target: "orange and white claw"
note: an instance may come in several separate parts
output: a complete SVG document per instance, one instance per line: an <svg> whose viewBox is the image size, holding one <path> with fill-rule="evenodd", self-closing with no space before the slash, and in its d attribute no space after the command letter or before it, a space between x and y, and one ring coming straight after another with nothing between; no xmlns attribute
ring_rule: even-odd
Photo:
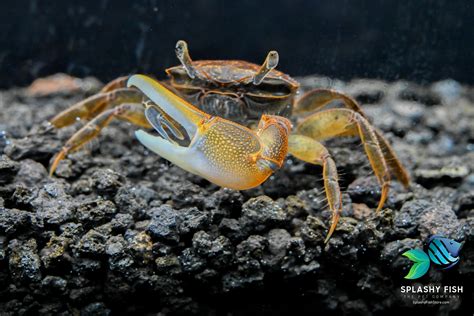
<svg viewBox="0 0 474 316"><path fill-rule="evenodd" d="M146 109L145 113L150 123L161 136L154 136L142 130L136 131L136 136L140 142L152 151L187 171L200 176L220 186L240 190L250 189L259 185L263 182L277 169L282 165L288 150L288 137L291 130L291 124L287 119L277 116L263 116L257 131L252 130L231 121L219 117L215 117L201 111L186 101L177 96L156 81L143 75L136 75L129 78L128 86L134 86L143 92L154 104ZM185 130L190 141L185 145L179 143L173 136L178 130Z"/></svg>

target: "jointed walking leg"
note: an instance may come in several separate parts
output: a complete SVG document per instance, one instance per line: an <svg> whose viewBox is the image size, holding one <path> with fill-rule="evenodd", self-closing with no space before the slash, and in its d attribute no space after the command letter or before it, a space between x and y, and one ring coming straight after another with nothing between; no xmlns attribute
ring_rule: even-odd
<svg viewBox="0 0 474 316"><path fill-rule="evenodd" d="M302 135L296 135L294 134L289 137L289 153L290 153L297 158L309 163L320 165L323 167L323 176L325 191L330 209L332 213L332 223L325 240L326 243L333 233L337 225L342 208L342 199L338 179L337 169L335 163L325 147L317 141L309 137Z"/></svg>
<svg viewBox="0 0 474 316"><path fill-rule="evenodd" d="M331 137L335 137L353 135L359 135L370 163L382 188L381 193L381 197L376 210L380 210L384 204L388 194L390 180L389 169L376 133L373 128L365 118L358 113L348 109L330 109L313 114L300 123L297 128L297 133L311 138L317 140L323 140Z"/></svg>
<svg viewBox="0 0 474 316"><path fill-rule="evenodd" d="M50 170L50 175L52 175L57 167L58 164L67 154L77 150L89 141L98 135L102 129L108 125L114 118L127 121L135 125L146 128L150 128L151 127L146 118L144 112L143 104L122 104L114 108L106 110L98 115L79 130L68 140L60 152L57 153L54 158Z"/></svg>

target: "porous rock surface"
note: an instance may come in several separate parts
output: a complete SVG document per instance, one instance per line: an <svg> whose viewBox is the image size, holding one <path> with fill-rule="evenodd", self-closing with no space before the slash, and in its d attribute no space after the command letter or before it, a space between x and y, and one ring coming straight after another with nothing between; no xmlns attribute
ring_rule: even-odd
<svg viewBox="0 0 474 316"><path fill-rule="evenodd" d="M472 286L474 278L472 241L474 237L474 89L449 80L423 86L401 81L390 83L372 80L355 80L349 83L317 77L301 78L302 91L315 87L327 86L347 92L361 102L372 122L384 132L412 177L413 184L407 191L397 182L392 183L389 199L381 212L375 213L380 191L359 141L355 138L326 141L337 164L343 189L344 210L336 231L328 243L323 243L330 220L321 179L321 169L289 157L283 168L258 188L242 192L220 188L182 170L145 149L133 136L134 126L116 121L82 151L72 154L60 164L54 177L48 177L48 165L52 156L83 122L58 130L45 131L45 121L66 107L97 91L101 84L92 78L75 82L75 89L13 89L0 92L0 310L2 315L31 314L91 315L160 313L165 314L316 314L384 314L388 310L404 311L414 306L400 295L400 285L436 283ZM433 270L418 283L403 280L412 263L400 254L418 246L431 234L440 234L465 243L458 266L448 272ZM446 306L425 306L431 313L459 315L468 310L473 295L467 289L461 299Z"/></svg>

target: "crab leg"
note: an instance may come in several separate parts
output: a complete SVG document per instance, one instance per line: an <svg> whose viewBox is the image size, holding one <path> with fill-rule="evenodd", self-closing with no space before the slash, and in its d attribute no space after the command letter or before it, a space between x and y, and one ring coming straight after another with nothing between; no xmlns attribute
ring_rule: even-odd
<svg viewBox="0 0 474 316"><path fill-rule="evenodd" d="M129 76L121 76L123 77L119 77L106 84L100 91L100 93L104 93L121 88L125 88L126 87L126 83L128 79Z"/></svg>
<svg viewBox="0 0 474 316"><path fill-rule="evenodd" d="M88 120L93 118L106 109L125 103L141 103L143 97L141 93L135 89L125 88L121 88L106 92L97 94L90 97L66 109L49 121L54 127L59 128L67 126L75 123L77 119L84 119Z"/></svg>
<svg viewBox="0 0 474 316"><path fill-rule="evenodd" d="M300 98L296 102L295 107L292 112L295 114L301 114L306 113L313 112L322 108L327 105L331 102L337 100L341 100L344 102L345 106L354 111L357 112L364 117L366 117L361 108L355 100L349 96L334 90L328 89L315 89L306 93Z"/></svg>
<svg viewBox="0 0 474 316"><path fill-rule="evenodd" d="M105 111L101 113L96 117L90 121L73 135L66 143L63 147L61 151L56 154L53 160L50 170L50 175L52 175L56 169L60 161L65 158L67 154L77 150L100 133L101 130L105 127L115 118L121 119L142 127L149 128L151 127L145 117L142 104L123 104Z"/></svg>
<svg viewBox="0 0 474 316"><path fill-rule="evenodd" d="M382 208L388 195L390 179L389 170L383 154L382 149L375 131L366 119L358 113L348 109L330 109L313 114L304 120L297 128L297 133L310 137L316 140L321 140L329 138L349 135L358 135L362 142L370 163L382 188L380 201L377 207L377 212Z"/></svg>
<svg viewBox="0 0 474 316"><path fill-rule="evenodd" d="M383 153L386 162L391 172L404 187L408 188L410 184L410 178L408 173L399 160L394 151L387 141L382 135L380 131L374 128L374 131Z"/></svg>
<svg viewBox="0 0 474 316"><path fill-rule="evenodd" d="M292 134L289 139L289 153L290 153L297 158L309 163L320 165L323 167L323 175L325 191L330 209L332 212L332 223L325 240L325 244L329 240L337 225L342 209L342 200L341 193L338 181L338 175L335 163L325 147L319 142L309 137L302 135Z"/></svg>
<svg viewBox="0 0 474 316"><path fill-rule="evenodd" d="M297 100L293 113L298 114L302 114L314 112L322 108L331 102L337 100L341 100L346 107L360 114L363 118L368 119L356 100L345 94L329 89L314 89L304 94L301 98ZM382 133L375 128L373 129L383 153L384 159L393 175L406 187L408 187L410 183L410 179L408 174L388 142L382 135Z"/></svg>
<svg viewBox="0 0 474 316"><path fill-rule="evenodd" d="M241 190L247 189L257 186L267 179L275 170L281 166L287 153L288 145L288 136L291 129L291 124L286 118L275 116L263 116L256 132L231 121L204 113L174 94L159 83L143 75L136 75L129 78L128 85L137 87L153 102L158 109L151 113L153 117L162 112L158 120L152 120L152 124L162 137L152 135L140 130L136 131L136 136L143 145L173 163L187 171L200 176L220 186ZM162 133L165 126L171 129L182 129L188 134L190 141L187 146L181 146Z"/></svg>

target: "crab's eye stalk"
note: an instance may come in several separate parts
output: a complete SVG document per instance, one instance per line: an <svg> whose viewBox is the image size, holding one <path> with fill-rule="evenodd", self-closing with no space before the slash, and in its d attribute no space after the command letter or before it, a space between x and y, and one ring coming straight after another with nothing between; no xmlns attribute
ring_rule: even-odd
<svg viewBox="0 0 474 316"><path fill-rule="evenodd" d="M277 51L270 51L267 56L264 62L260 68L255 74L253 78L253 82L255 85L259 85L264 79L268 73L278 65L279 60L279 56Z"/></svg>
<svg viewBox="0 0 474 316"><path fill-rule="evenodd" d="M185 69L189 77L193 79L196 77L197 72L194 66L193 67L191 56L190 58L188 47L186 42L182 40L179 40L176 44L175 50L177 58L178 58L182 65Z"/></svg>

